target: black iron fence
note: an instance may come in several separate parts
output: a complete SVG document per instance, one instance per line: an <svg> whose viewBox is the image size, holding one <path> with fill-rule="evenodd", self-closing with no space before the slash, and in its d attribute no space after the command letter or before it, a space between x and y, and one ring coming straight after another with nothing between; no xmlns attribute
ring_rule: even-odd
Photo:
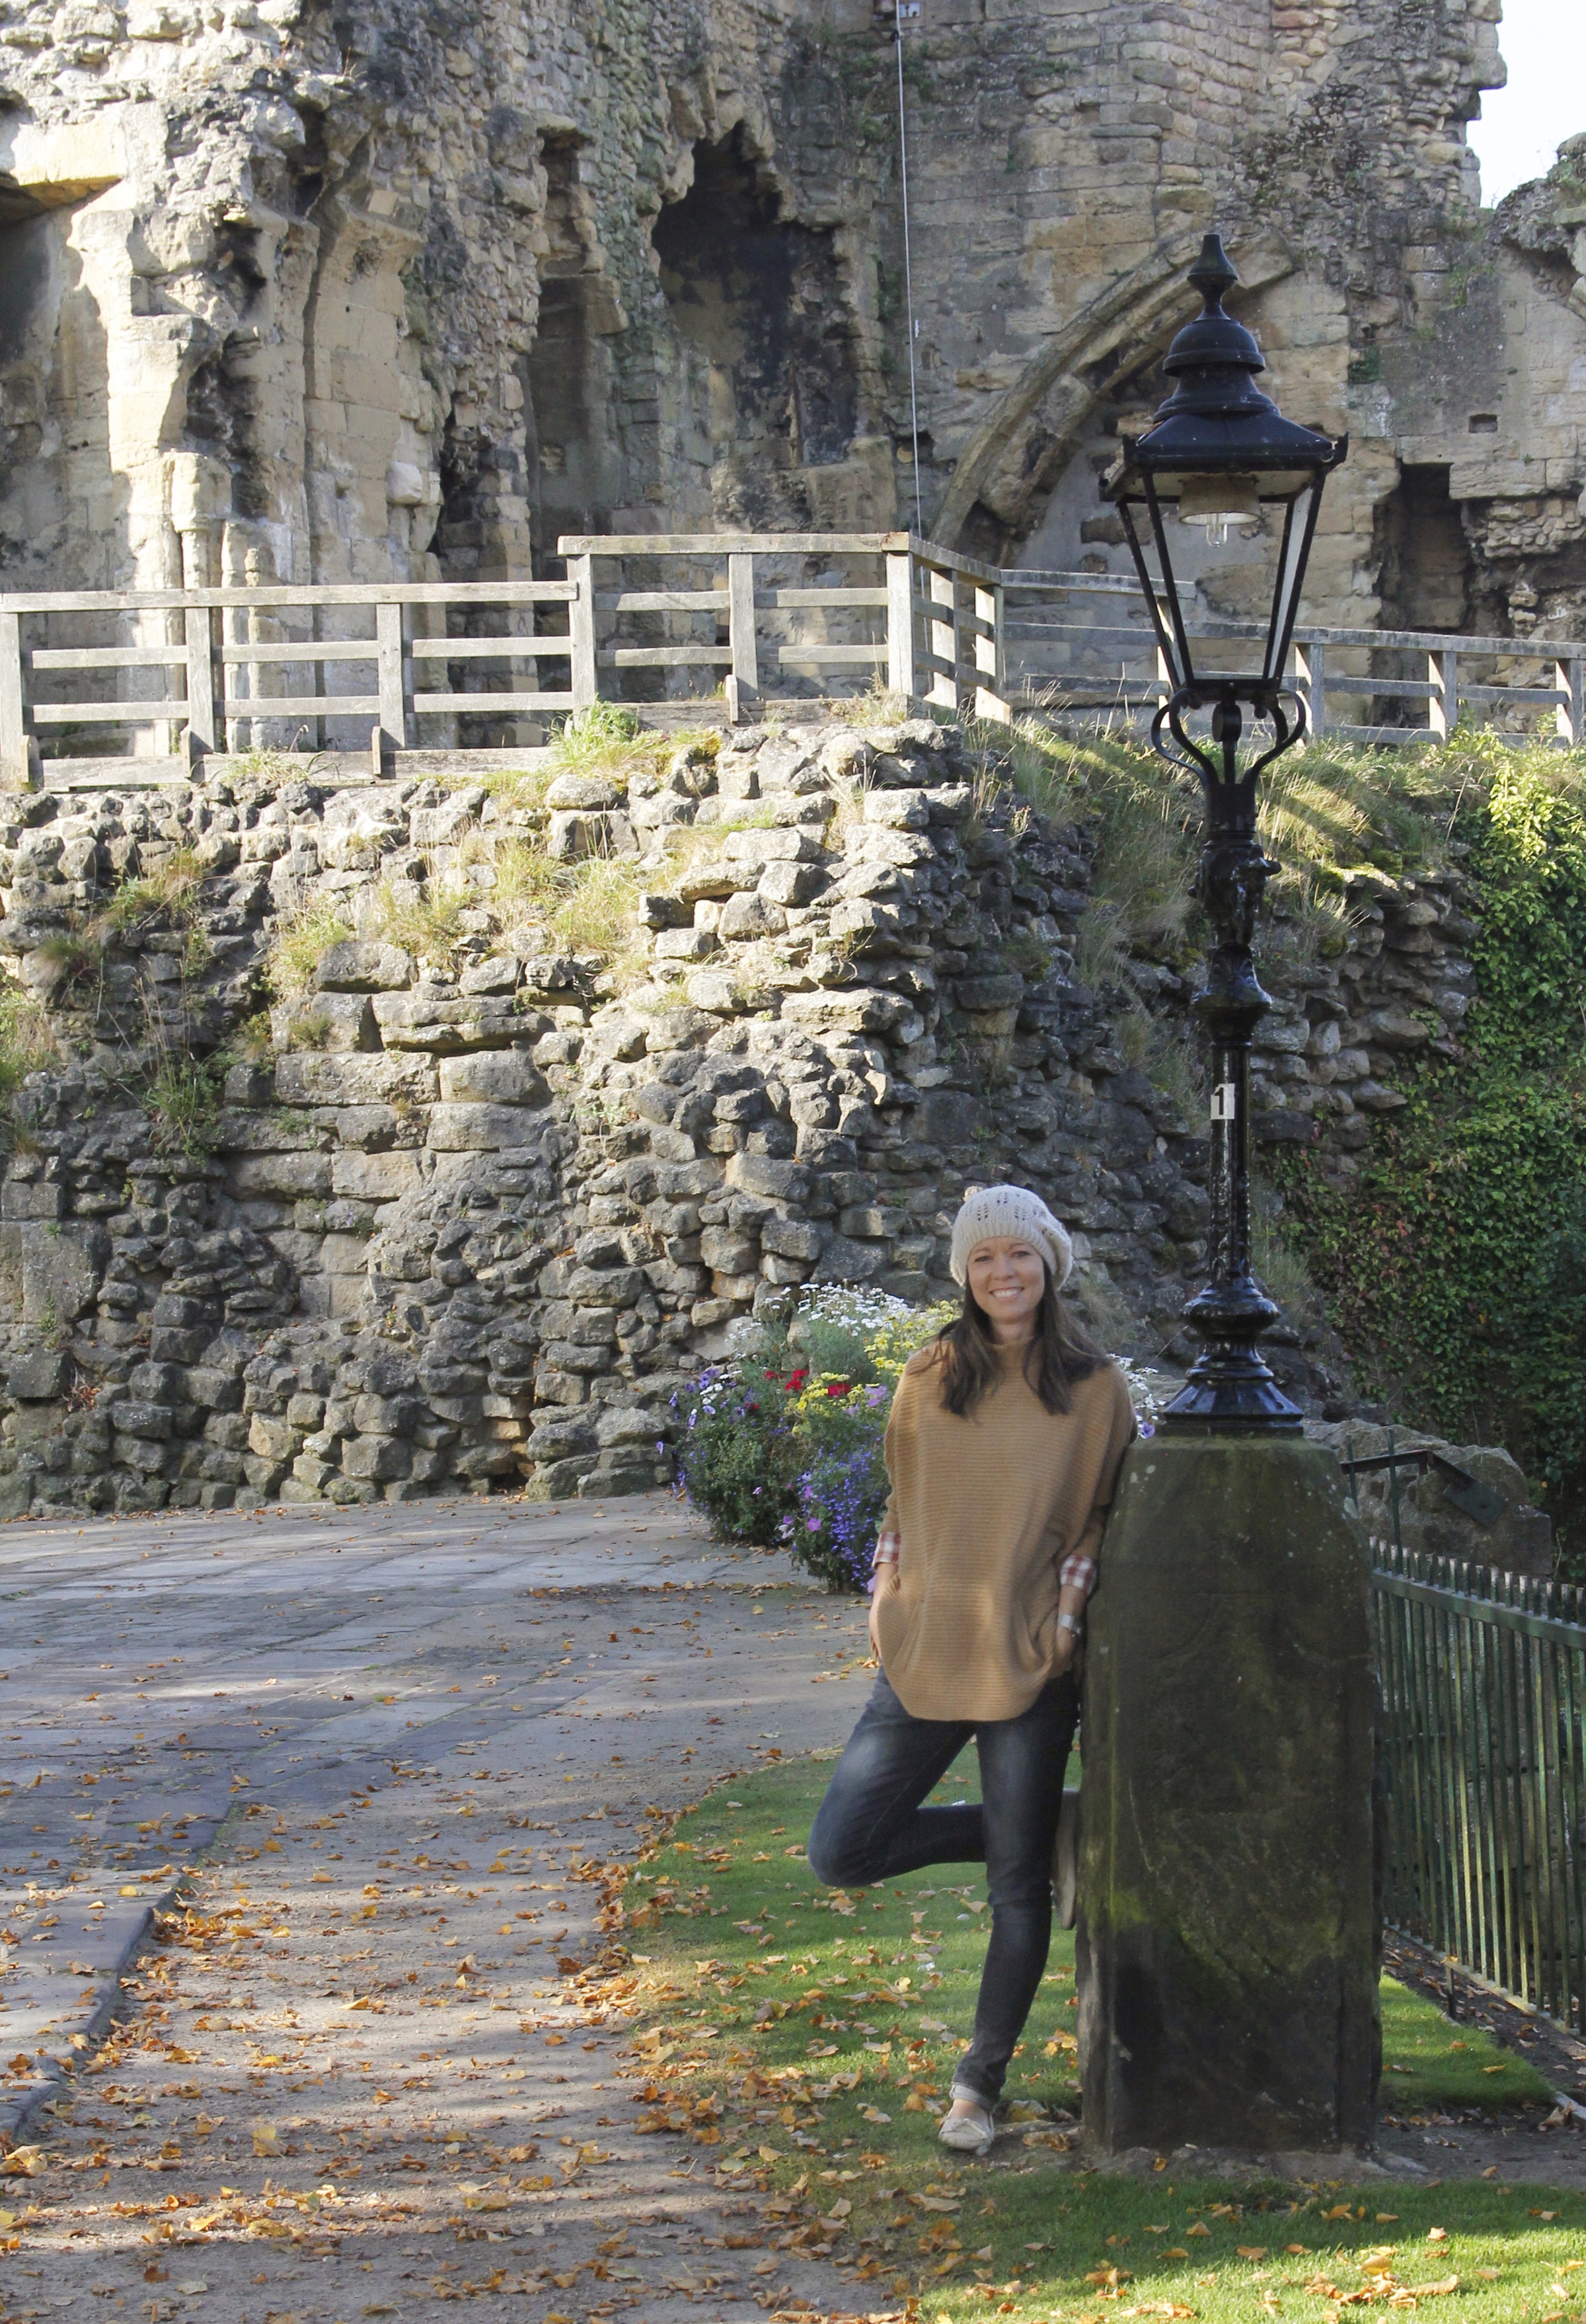
<svg viewBox="0 0 1586 2324"><path fill-rule="evenodd" d="M1380 1689L1381 1750L1387 1818L1384 1911L1387 1921L1575 2032L1586 2031L1586 1609L1581 1590L1374 1542L1372 1614Z"/></svg>

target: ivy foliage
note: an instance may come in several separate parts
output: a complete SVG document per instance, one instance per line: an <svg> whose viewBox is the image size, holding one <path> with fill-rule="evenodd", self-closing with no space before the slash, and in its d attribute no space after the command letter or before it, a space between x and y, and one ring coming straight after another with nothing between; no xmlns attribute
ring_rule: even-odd
<svg viewBox="0 0 1586 2324"><path fill-rule="evenodd" d="M1586 753L1482 750L1464 812L1479 929L1472 949L1479 986L1458 1058L1423 1067L1407 1084L1408 1105L1377 1129L1356 1189L1332 1189L1305 1159L1289 1167L1289 1214L1364 1383L1409 1419L1456 1441L1504 1443L1522 1463L1554 1518L1567 1567L1586 1578Z"/></svg>

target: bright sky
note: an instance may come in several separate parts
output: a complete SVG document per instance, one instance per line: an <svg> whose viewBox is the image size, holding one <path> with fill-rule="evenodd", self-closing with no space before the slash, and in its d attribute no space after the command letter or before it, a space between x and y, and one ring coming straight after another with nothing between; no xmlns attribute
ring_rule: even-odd
<svg viewBox="0 0 1586 2324"><path fill-rule="evenodd" d="M1581 0L1505 0L1498 42L1509 72L1506 88L1483 93L1480 118L1469 125L1469 142L1480 161L1482 203L1489 208L1518 185L1545 173L1552 166L1562 139L1586 129L1586 6Z"/></svg>

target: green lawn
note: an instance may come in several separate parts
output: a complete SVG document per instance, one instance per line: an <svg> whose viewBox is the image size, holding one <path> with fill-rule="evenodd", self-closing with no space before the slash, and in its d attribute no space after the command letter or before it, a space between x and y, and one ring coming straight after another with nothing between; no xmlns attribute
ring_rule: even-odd
<svg viewBox="0 0 1586 2324"><path fill-rule="evenodd" d="M1001 2313L1026 2324L1062 2314L1072 2324L1139 2313L1222 2319L1337 2318L1339 2300L1364 2291L1377 2307L1448 2297L1466 2319L1585 2318L1586 2198L1493 2183L1230 2186L1169 2173L1144 2180L1082 2172L1060 2161L1075 2116L1073 1938L1061 1933L1007 2089L1015 2126L987 2164L952 2160L936 2143L936 2119L968 2032L984 1942L983 1883L927 1872L871 1895L824 1891L809 1875L802 1846L829 1767L805 1760L769 1767L719 1789L687 1816L630 1883L625 1897L639 1985L637 2099L641 2123L677 2146L679 2170L714 2166L727 2183L761 2186L785 2205L779 2222L859 2270L858 2310L917 2297L922 2319ZM1546 2096L1534 2070L1390 1980L1384 1983L1385 2107L1401 2118L1448 2106L1493 2107ZM937 1796L974 1797L973 1757Z"/></svg>

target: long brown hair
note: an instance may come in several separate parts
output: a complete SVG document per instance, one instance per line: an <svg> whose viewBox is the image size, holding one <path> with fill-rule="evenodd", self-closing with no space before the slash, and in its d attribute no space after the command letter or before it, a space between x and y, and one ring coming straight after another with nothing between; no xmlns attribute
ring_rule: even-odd
<svg viewBox="0 0 1586 2324"><path fill-rule="evenodd" d="M1071 1386L1109 1360L1106 1351L1088 1333L1055 1283L1049 1268L1044 1268L1044 1291L1022 1361L1026 1379L1046 1409L1054 1415L1072 1409ZM958 1416L971 1416L1001 1376L1001 1369L989 1319L965 1283L962 1314L941 1333L936 1342L943 1375L942 1401L944 1408Z"/></svg>

